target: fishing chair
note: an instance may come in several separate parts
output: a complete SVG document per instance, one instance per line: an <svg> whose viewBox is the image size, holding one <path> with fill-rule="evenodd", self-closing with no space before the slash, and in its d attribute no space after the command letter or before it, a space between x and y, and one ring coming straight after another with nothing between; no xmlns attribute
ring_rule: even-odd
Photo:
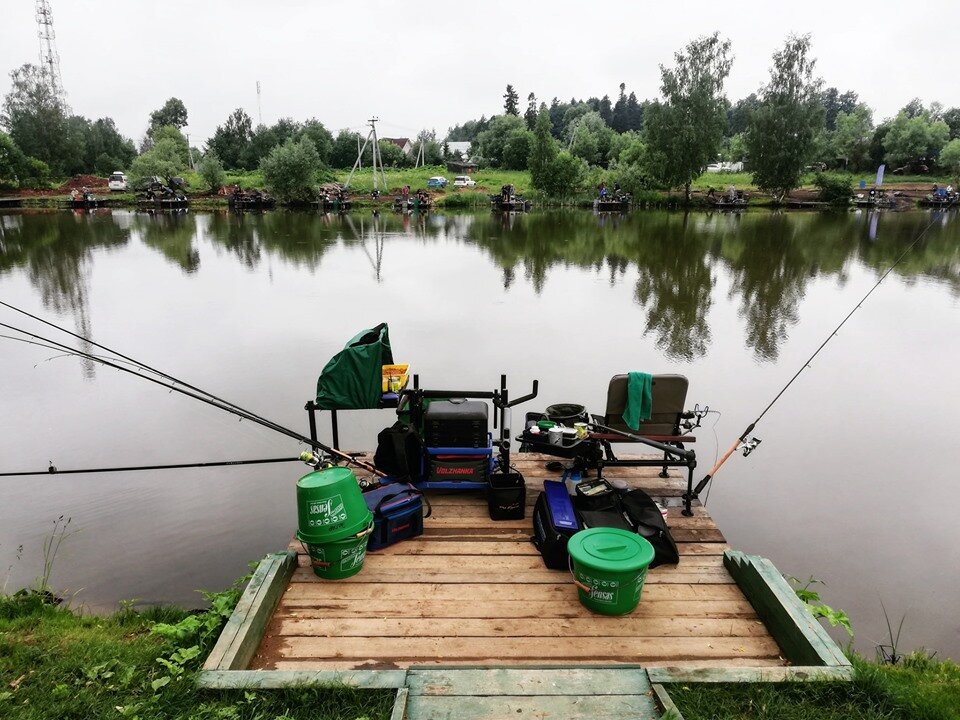
<svg viewBox="0 0 960 720"><path fill-rule="evenodd" d="M609 383L604 415L590 415L595 427L589 436L601 444L604 454L598 472L605 466L661 467L660 477L667 477L669 467L685 467L688 475L684 514L690 515L693 496L693 474L696 464L695 451L685 449L684 444L695 442L696 438L686 433L699 425L692 421L698 414L684 410L689 381L685 376L673 374L653 375L651 417L640 422L637 430L630 428L622 418L627 402L628 374L619 374L612 377ZM619 459L613 449L613 443L642 443L663 450L663 459Z"/></svg>

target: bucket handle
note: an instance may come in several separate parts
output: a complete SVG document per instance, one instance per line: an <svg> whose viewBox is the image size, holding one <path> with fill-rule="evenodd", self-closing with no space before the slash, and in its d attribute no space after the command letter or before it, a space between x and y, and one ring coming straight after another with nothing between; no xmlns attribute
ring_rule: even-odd
<svg viewBox="0 0 960 720"><path fill-rule="evenodd" d="M568 568L570 572L573 579L573 583L581 590L589 594L593 591L591 587L580 582L576 577L573 570L572 563L572 557L568 555Z"/></svg>
<svg viewBox="0 0 960 720"><path fill-rule="evenodd" d="M331 562L315 561L311 557L311 566L322 567L326 568L334 565ZM363 537L372 533L374 529L372 522L366 529L356 534L358 539ZM303 541L298 539L305 555L309 558L309 553Z"/></svg>

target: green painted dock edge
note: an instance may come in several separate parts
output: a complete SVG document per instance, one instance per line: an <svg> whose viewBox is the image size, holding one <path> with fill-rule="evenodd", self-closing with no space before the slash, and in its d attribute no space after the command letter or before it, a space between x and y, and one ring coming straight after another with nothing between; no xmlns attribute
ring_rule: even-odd
<svg viewBox="0 0 960 720"><path fill-rule="evenodd" d="M609 665L586 664L574 667L569 665L516 666L517 670L636 668L645 671L660 710L671 720L683 720L664 686L673 683L793 682L851 680L853 672L850 662L825 630L809 612L782 575L768 559L731 550L724 553L725 566L793 665L784 667L692 667ZM273 613L296 567L296 552L270 554L260 562L199 675L199 686L212 689L269 689L308 685L343 685L363 689L397 689L397 694L391 720L403 720L407 709L411 676L426 670L428 666L412 666L407 670L293 671L247 670ZM449 666L451 670L483 669L504 671L511 666L496 667ZM429 666L429 672L443 671L446 666Z"/></svg>

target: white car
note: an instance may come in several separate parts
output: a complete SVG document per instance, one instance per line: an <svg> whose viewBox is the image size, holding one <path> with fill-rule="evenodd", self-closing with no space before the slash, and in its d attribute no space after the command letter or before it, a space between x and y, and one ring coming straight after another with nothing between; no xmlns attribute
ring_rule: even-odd
<svg viewBox="0 0 960 720"><path fill-rule="evenodd" d="M109 190L112 192L121 192L126 191L128 186L126 176L122 171L117 171L112 173L109 179L108 184Z"/></svg>
<svg viewBox="0 0 960 720"><path fill-rule="evenodd" d="M468 176L456 176L453 182L454 187L462 188L475 187L476 183L473 179Z"/></svg>

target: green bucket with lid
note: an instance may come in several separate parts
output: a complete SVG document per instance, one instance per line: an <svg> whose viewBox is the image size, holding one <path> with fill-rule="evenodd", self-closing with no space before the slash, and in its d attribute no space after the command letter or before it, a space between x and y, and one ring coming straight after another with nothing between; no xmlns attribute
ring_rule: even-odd
<svg viewBox="0 0 960 720"><path fill-rule="evenodd" d="M369 510L366 505L355 475L348 467L331 467L309 473L297 480L298 538L305 542L320 543L343 538L360 531L368 522Z"/></svg>
<svg viewBox="0 0 960 720"><path fill-rule="evenodd" d="M648 541L639 535L617 528L602 528L598 527L578 532L568 541L568 550L571 560L571 568L581 604L592 611L607 615L623 615L632 612L638 605L648 567L654 558L654 549Z"/></svg>
<svg viewBox="0 0 960 720"><path fill-rule="evenodd" d="M337 539L330 539L323 542L303 542L308 555L314 574L323 579L334 580L350 577L360 572L363 566L369 537L373 530L373 514L369 512L366 526L359 531Z"/></svg>

